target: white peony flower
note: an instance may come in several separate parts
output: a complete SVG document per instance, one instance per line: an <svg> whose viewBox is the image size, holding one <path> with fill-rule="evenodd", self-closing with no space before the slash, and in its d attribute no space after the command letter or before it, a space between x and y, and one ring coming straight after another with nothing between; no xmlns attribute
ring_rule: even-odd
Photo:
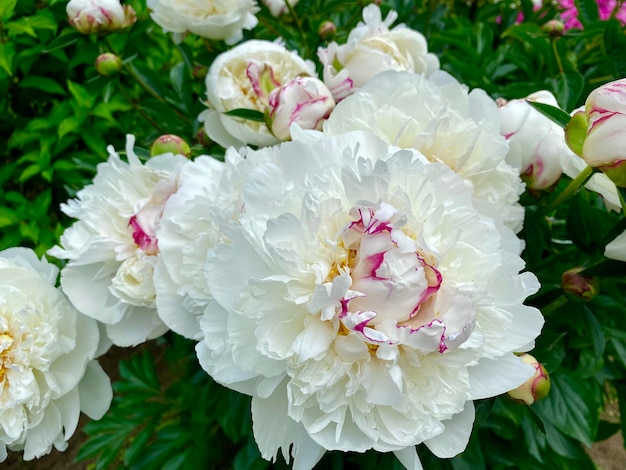
<svg viewBox="0 0 626 470"><path fill-rule="evenodd" d="M544 90L533 93L524 99L510 100L498 110L502 124L501 133L509 141L509 150L507 156L507 162L517 169L530 189L545 189L550 187L558 181L562 173L560 161L563 154L569 151L565 140L563 128L527 104L526 100L533 101L559 107L557 100L551 92Z"/></svg>
<svg viewBox="0 0 626 470"><path fill-rule="evenodd" d="M524 212L517 199L524 189L517 171L506 162L508 147L506 141L500 134L500 125L496 103L483 91L477 89L468 94L467 88L459 83L445 72L436 72L429 78L409 73L389 71L381 74L356 93L339 103L323 126L324 133L334 135L353 130L366 130L374 133L390 144L403 148L417 149L430 160L444 163L464 178L473 189L473 194L479 199L494 206L494 214L517 232L522 228Z"/></svg>
<svg viewBox="0 0 626 470"><path fill-rule="evenodd" d="M326 449L361 452L372 448L383 452L394 451L406 466L418 469L419 461L413 445L424 442L438 457L452 457L466 448L474 418L473 400L501 394L522 384L535 371L512 353L529 349L544 323L539 311L522 303L539 285L531 273L518 274L525 265L519 256L520 242L511 230L481 212L465 182L444 165L430 162L414 150L397 150L369 133L351 133L331 138L311 131L294 135L294 141L256 152L245 161L252 162L243 179L243 208L238 220L223 228L228 241L209 250L203 267L208 291L213 298L200 322L205 337L196 347L201 364L219 383L252 396L253 432L263 458L274 459L281 448L283 456L293 455L295 468L312 468Z"/></svg>
<svg viewBox="0 0 626 470"><path fill-rule="evenodd" d="M269 9L272 16L277 17L288 12L289 10L288 5L294 8L297 4L299 0L262 0L263 4Z"/></svg>
<svg viewBox="0 0 626 470"><path fill-rule="evenodd" d="M626 231L614 238L606 247L604 255L609 258L617 260L626 262Z"/></svg>
<svg viewBox="0 0 626 470"><path fill-rule="evenodd" d="M290 128L293 123L297 123L302 129L314 129L321 130L323 122L328 117L335 106L335 102L330 92L323 82L316 78L310 77L296 77L271 92L268 98L269 108L266 120L272 134L279 139L283 141L291 139Z"/></svg>
<svg viewBox="0 0 626 470"><path fill-rule="evenodd" d="M177 193L171 196L166 203L157 233L160 255L154 274L154 284L158 294L156 301L159 316L170 329L188 338L200 339L202 335L199 325L199 319L211 299L202 271L205 255L215 244L227 240L221 230L221 226L237 216L241 210L241 185L231 178L232 170L231 163L242 159L232 147L226 152L226 163L204 156L198 157L182 169L180 177L181 184Z"/></svg>
<svg viewBox="0 0 626 470"><path fill-rule="evenodd" d="M105 33L125 28L133 24L136 20L136 13L130 5L122 6L119 0L70 0L66 6L66 11L70 25L83 34L98 34Z"/></svg>
<svg viewBox="0 0 626 470"><path fill-rule="evenodd" d="M98 327L95 321L78 313L63 294L55 287L59 269L44 259L39 260L32 250L24 248L12 248L0 252L0 463L7 458L7 450L22 451L24 460L32 460L50 452L53 446L61 451L66 449L68 440L76 430L81 410L93 419L100 419L109 407L112 397L111 381L94 359L99 339Z"/></svg>
<svg viewBox="0 0 626 470"><path fill-rule="evenodd" d="M191 32L199 36L211 39L225 40L227 44L235 44L243 38L242 29L250 30L255 27L258 21L254 15L258 10L255 0L234 0L228 1L208 0L147 0L147 6L152 11L150 17L167 32L180 33Z"/></svg>
<svg viewBox="0 0 626 470"><path fill-rule="evenodd" d="M363 10L363 22L359 23L350 33L346 44L340 45L334 42L329 44L327 48L320 48L317 53L323 66L323 79L337 101L341 100L357 89L363 86L379 73L387 70L404 71L420 74L429 74L439 69L439 59L433 54L428 52L427 41L422 34L403 25L399 25L390 30L390 26L397 18L397 13L391 10L383 22L379 5L369 4Z"/></svg>
<svg viewBox="0 0 626 470"><path fill-rule="evenodd" d="M151 158L144 166L133 151L134 137L128 135L126 147L128 162L123 162L113 148L109 147L110 156L107 162L100 164L94 182L80 191L77 198L61 206L64 213L79 220L65 231L61 239L62 246L51 249L48 254L69 261L61 273L61 283L66 294L79 311L107 325L107 333L115 345L123 346L134 345L163 334L167 329L159 319L155 306L155 292L152 275L158 256L159 248L156 233L165 202L178 189L178 175L188 160L181 155L165 154Z"/></svg>
<svg viewBox="0 0 626 470"><path fill-rule="evenodd" d="M223 147L249 145L267 146L280 142L273 136L264 123L227 116L222 113L236 109L249 109L265 113L269 108L269 95L272 90L298 76L315 76L314 65L309 61L305 61L294 52L289 51L279 44L258 40L251 40L243 43L218 56L209 69L206 79L208 109L199 116L199 120L204 121L205 129L208 136Z"/></svg>

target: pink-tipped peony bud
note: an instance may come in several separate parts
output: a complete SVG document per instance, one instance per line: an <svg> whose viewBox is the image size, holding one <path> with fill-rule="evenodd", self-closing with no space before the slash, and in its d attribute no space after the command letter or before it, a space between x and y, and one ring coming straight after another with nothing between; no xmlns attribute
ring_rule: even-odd
<svg viewBox="0 0 626 470"><path fill-rule="evenodd" d="M332 39L335 35L337 31L336 25L331 21L324 21L318 29L318 33L321 38L326 41Z"/></svg>
<svg viewBox="0 0 626 470"><path fill-rule="evenodd" d="M516 401L529 405L546 397L550 389L550 379L547 371L544 366L540 363L530 354L524 354L520 357L523 362L532 366L535 368L535 374L524 383L517 388L508 392L509 396Z"/></svg>
<svg viewBox="0 0 626 470"><path fill-rule="evenodd" d="M603 85L591 92L586 101L584 112L579 112L575 114L567 127L566 132L568 144L572 150L584 159L589 166L599 169L607 175L617 186L626 187L626 79L621 79Z"/></svg>
<svg viewBox="0 0 626 470"><path fill-rule="evenodd" d="M563 290L568 298L580 302L587 302L593 299L599 293L599 281L597 277L587 276L582 275L579 273L585 269L582 267L577 267L567 271L562 275L561 284Z"/></svg>
<svg viewBox="0 0 626 470"><path fill-rule="evenodd" d="M563 35L565 28L563 22L555 19L549 21L542 26L543 31L552 37L559 37Z"/></svg>
<svg viewBox="0 0 626 470"><path fill-rule="evenodd" d="M176 154L186 156L190 156L190 147L185 140L180 137L175 135L167 134L168 135L163 135L157 138L152 145L151 150L151 156L154 156L166 153Z"/></svg>
<svg viewBox="0 0 626 470"><path fill-rule="evenodd" d="M530 106L527 101L543 103L559 107L556 99L549 91L541 90L530 95L525 99L515 99L500 104L498 109L501 123L501 134L508 140L509 150L506 158L508 163L519 170L520 175L530 189L540 190L549 188L558 181L562 173L560 159L562 154L567 150L562 128Z"/></svg>
<svg viewBox="0 0 626 470"><path fill-rule="evenodd" d="M119 0L70 0L66 7L69 22L75 29L84 34L102 34L125 28L133 24L136 20L136 16L135 12L131 6L122 6Z"/></svg>
<svg viewBox="0 0 626 470"><path fill-rule="evenodd" d="M95 64L95 68L100 75L107 77L113 76L119 73L122 67L122 61L120 57L112 53L103 53L97 57Z"/></svg>
<svg viewBox="0 0 626 470"><path fill-rule="evenodd" d="M273 90L269 96L269 110L267 116L268 127L275 137L284 141L290 139L290 127L295 122L304 129L321 129L322 123L330 114L335 106L335 102L330 91L320 80L310 77L297 77L282 86Z"/></svg>

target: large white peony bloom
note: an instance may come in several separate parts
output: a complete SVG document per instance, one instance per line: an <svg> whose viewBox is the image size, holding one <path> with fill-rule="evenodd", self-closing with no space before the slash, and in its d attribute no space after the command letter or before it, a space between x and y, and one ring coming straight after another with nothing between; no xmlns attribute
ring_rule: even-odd
<svg viewBox="0 0 626 470"><path fill-rule="evenodd" d="M493 206L494 214L517 232L522 228L524 212L517 200L525 188L518 175L518 171L506 162L508 147L506 141L500 134L500 123L496 104L484 91L477 89L470 91L445 72L436 72L428 78L410 73L389 71L381 74L356 93L339 103L323 126L324 133L334 135L353 130L366 130L374 133L390 144L404 148L417 149L430 160L443 163L463 177L477 198Z"/></svg>
<svg viewBox="0 0 626 470"><path fill-rule="evenodd" d="M426 39L422 34L403 25L398 25L392 29L388 29L398 17L397 12L391 10L383 22L380 7L371 3L362 10L363 20L350 32L346 44L340 45L334 42L330 43L327 48L319 48L318 55L323 67L323 79L337 101L341 100L357 89L363 86L379 73L387 70L404 71L420 74L429 74L439 69L439 60L434 54L429 53Z"/></svg>
<svg viewBox="0 0 626 470"><path fill-rule="evenodd" d="M393 148L371 134L361 132L332 137L313 132L295 134L294 141L256 152L245 161L253 163L242 178L243 196L240 218L223 229L228 240L209 249L203 266L207 288L212 298L200 322L205 338L196 347L201 364L218 382L252 396L253 431L263 458L293 455L296 468L312 468L326 449L362 452L371 448L384 452L393 451L409 469L421 467L413 445L424 442L439 457L451 457L465 449L474 421L473 400L501 394L522 384L535 371L512 353L530 348L544 321L539 311L522 303L539 285L531 273L518 274L524 265L518 254L520 242L509 228L482 213L465 181L444 165L430 162L416 151Z"/></svg>
<svg viewBox="0 0 626 470"><path fill-rule="evenodd" d="M269 110L269 96L271 91L299 76L315 76L315 69L313 63L302 59L295 52L289 51L280 44L258 40L251 40L243 43L218 56L210 66L206 79L208 109L199 115L199 120L204 121L205 129L208 136L223 147L249 145L267 146L275 144L280 141L270 132L265 123L228 116L222 113L238 109L249 109L264 113Z"/></svg>
<svg viewBox="0 0 626 470"><path fill-rule="evenodd" d="M232 0L228 1L210 0L147 0L147 6L152 11L150 17L167 32L180 33L191 32L199 36L211 39L225 40L227 44L235 44L243 38L242 29L250 30L255 27L258 21L254 15L258 10L255 0Z"/></svg>
<svg viewBox="0 0 626 470"><path fill-rule="evenodd" d="M122 161L113 148L109 147L110 156L107 162L100 164L93 183L80 191L77 198L61 206L64 213L79 220L63 233L61 240L62 247L51 248L49 255L70 260L61 273L61 284L66 294L79 311L106 324L107 333L115 345L130 346L161 335L168 329L159 319L155 306L156 295L153 280L153 270L158 258L159 247L156 232L165 202L177 190L179 171L189 161L180 155L164 154L151 158L144 166L133 151L134 137L128 135L126 148L127 162Z"/></svg>
<svg viewBox="0 0 626 470"><path fill-rule="evenodd" d="M93 419L100 419L109 407L112 397L110 380L94 358L99 339L98 327L95 321L78 313L63 294L55 287L59 269L44 259L39 260L33 251L25 248L12 248L0 252L0 463L7 458L7 450L22 451L24 460L32 460L50 452L53 446L62 452L67 446L67 441L75 431L81 410Z"/></svg>

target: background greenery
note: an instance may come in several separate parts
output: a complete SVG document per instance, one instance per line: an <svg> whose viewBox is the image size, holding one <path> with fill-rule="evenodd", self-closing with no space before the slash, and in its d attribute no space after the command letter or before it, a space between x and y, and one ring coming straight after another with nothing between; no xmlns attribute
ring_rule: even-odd
<svg viewBox="0 0 626 470"><path fill-rule="evenodd" d="M129 1L139 16L132 28L106 36L84 36L69 27L65 15L65 0L1 0L0 13L0 249L18 245L33 247L40 256L57 243L63 228L72 222L59 212L59 205L91 180L98 164L107 158L107 144L123 150L126 133L136 134L139 146L147 149L155 138L164 133L178 134L192 144L192 154L221 154L224 150L200 137L197 116L203 109L205 70L226 45L189 35L178 45L149 19L144 0ZM607 211L601 198L585 190L553 212L542 210L570 181L566 176L552 191L526 193L522 199L527 212L524 230L526 266L538 276L543 287L529 302L542 309L547 323L533 353L547 368L553 383L548 398L527 408L502 397L477 402L477 422L467 451L453 460L438 461L423 446L418 448L426 469L595 468L584 448L617 432L626 423L616 424L599 419L606 402L617 400L626 417L626 264L603 258L604 245L626 227L623 215ZM626 76L626 34L618 20L599 21L594 1L577 1L584 29L552 36L541 27L560 13L551 3L534 12L530 0L493 3L484 1L462 2L387 0L381 6L384 12L395 9L401 22L424 33L443 68L471 88L481 87L494 97L518 98L540 89L551 90L567 112L582 104L589 91L605 82ZM192 344L171 333L159 340L168 352L156 362L147 351L120 364L121 380L115 384L116 397L110 412L103 420L86 425L89 438L79 452L79 459L91 459L96 469L123 467L143 469L208 468L288 468L280 459L275 465L261 460L251 434L249 399L213 383L197 364ZM336 41L344 42L350 29L359 21L364 1L332 0L300 0L294 12L277 20L261 5L259 24L246 38L284 39L288 47L311 59L324 42L316 31L328 19L337 25ZM581 265L600 280L600 294L587 304L566 298L560 285L562 272ZM401 468L392 455L327 453L319 468L344 469ZM124 60L123 72L113 77L100 77L93 64L102 52L115 52ZM516 24L520 11L525 20Z"/></svg>

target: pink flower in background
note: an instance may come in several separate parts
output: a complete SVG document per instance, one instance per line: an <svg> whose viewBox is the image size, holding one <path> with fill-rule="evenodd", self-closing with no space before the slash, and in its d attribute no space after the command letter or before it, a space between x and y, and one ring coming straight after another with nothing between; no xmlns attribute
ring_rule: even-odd
<svg viewBox="0 0 626 470"><path fill-rule="evenodd" d="M608 20L616 9L615 16L623 25L626 24L626 3L618 5L617 0L597 0L599 16L601 20ZM573 0L559 0L559 5L565 10L560 14L566 29L574 28L582 28L582 25L578 19L578 11Z"/></svg>

